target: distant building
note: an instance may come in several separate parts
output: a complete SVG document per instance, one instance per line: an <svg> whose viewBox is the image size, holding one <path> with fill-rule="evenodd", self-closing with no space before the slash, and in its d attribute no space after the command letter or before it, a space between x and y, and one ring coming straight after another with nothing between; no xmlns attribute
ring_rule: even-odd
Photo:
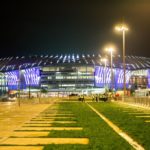
<svg viewBox="0 0 150 150"><path fill-rule="evenodd" d="M33 90L38 90L42 88L47 89L47 91L56 92L64 92L66 91L75 92L97 88L102 88L105 86L110 89L111 85L111 75L110 62L107 63L106 70L104 69L104 65L101 61L101 55L77 54L69 54L65 55L48 55L42 56L44 55L38 56L20 57L16 57L0 58L0 90L1 94L9 90L16 90L20 89L25 91L29 89L29 88ZM127 89L132 88L136 89L140 87L141 88L150 88L150 58L133 56L126 56L126 85ZM123 72L122 57L116 55L113 59L113 88L117 90L118 89L123 89Z"/></svg>

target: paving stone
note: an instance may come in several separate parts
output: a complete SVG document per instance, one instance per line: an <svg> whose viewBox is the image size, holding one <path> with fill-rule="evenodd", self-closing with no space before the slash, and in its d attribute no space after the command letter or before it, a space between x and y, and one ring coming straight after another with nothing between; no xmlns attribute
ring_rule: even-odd
<svg viewBox="0 0 150 150"><path fill-rule="evenodd" d="M45 136L49 136L47 135L51 132L36 132L32 131L34 132L14 132L9 136L22 137L34 137Z"/></svg>
<svg viewBox="0 0 150 150"><path fill-rule="evenodd" d="M49 117L54 116L74 116L74 114L42 114L36 117L45 116L51 116Z"/></svg>
<svg viewBox="0 0 150 150"><path fill-rule="evenodd" d="M29 131L41 131L46 130L44 131L57 130L83 130L83 128L79 127L23 127L14 131L26 131L24 130Z"/></svg>
<svg viewBox="0 0 150 150"><path fill-rule="evenodd" d="M2 142L2 144L20 145L39 145L54 144L87 144L89 143L89 139L87 138L8 138L8 139ZM28 150L30 150L29 148Z"/></svg>
<svg viewBox="0 0 150 150"><path fill-rule="evenodd" d="M31 120L25 123L36 123L34 122L43 123L50 123L56 120L43 120L39 119L41 120Z"/></svg>
<svg viewBox="0 0 150 150"><path fill-rule="evenodd" d="M49 119L62 118L68 118L75 119L75 117L67 116L68 117L60 116L49 116L51 117L47 116L43 117L44 116L38 116L40 117L32 118L32 120L35 119Z"/></svg>
<svg viewBox="0 0 150 150"><path fill-rule="evenodd" d="M78 123L75 121L31 121L27 123L24 124L36 124L34 123L39 124L37 123L41 124L44 124L57 123L67 124L72 123Z"/></svg>
<svg viewBox="0 0 150 150"><path fill-rule="evenodd" d="M41 150L45 147L42 146L0 146L0 150Z"/></svg>
<svg viewBox="0 0 150 150"><path fill-rule="evenodd" d="M44 119L40 118L34 118L36 119L31 119L31 121L54 121L56 119L52 118L48 118L46 119L42 118Z"/></svg>
<svg viewBox="0 0 150 150"><path fill-rule="evenodd" d="M43 127L49 127L53 125L51 124L39 124L33 123L35 124L31 123L33 124L25 124L21 127L40 127L38 126Z"/></svg>
<svg viewBox="0 0 150 150"><path fill-rule="evenodd" d="M139 111L127 110L129 111L124 111L122 112L129 113L142 113Z"/></svg>
<svg viewBox="0 0 150 150"><path fill-rule="evenodd" d="M22 104L21 107L18 107L18 104L17 107L14 103L12 104L4 107L4 105L0 105L0 112L4 111L5 110L9 110L8 113L3 115L3 119L1 120L0 121L0 129L1 137L9 137L13 130L17 129L17 128L21 127L24 122L27 122L32 119L31 118L36 116L41 112L45 110L46 108L50 106L50 104L39 104L35 105L31 104Z"/></svg>
<svg viewBox="0 0 150 150"><path fill-rule="evenodd" d="M128 113L130 114L141 115L139 114L144 115L150 115L150 113L142 113L136 112L138 113L134 112L136 113Z"/></svg>
<svg viewBox="0 0 150 150"><path fill-rule="evenodd" d="M135 116L138 118L149 118L150 116Z"/></svg>
<svg viewBox="0 0 150 150"><path fill-rule="evenodd" d="M58 109L58 110L52 110L48 111L44 112L46 111L39 113L42 114L50 114L57 113L59 111L60 114L60 112L63 113L69 114L73 112L69 111L62 111Z"/></svg>

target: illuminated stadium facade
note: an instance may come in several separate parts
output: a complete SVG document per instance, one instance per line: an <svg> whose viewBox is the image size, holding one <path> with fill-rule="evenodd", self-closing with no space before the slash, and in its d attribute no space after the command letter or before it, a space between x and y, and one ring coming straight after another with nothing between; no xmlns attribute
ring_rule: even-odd
<svg viewBox="0 0 150 150"><path fill-rule="evenodd" d="M111 75L110 62L108 62L106 67L106 69L101 61L101 55L93 55L86 54L77 55L72 54L70 55L54 55L21 57L16 57L0 58L0 88L1 94L7 91L12 90L26 90L30 89L39 90L42 88L52 92L62 91L66 91L75 92L84 90L89 89L87 90L92 90L96 88L103 88L104 86L111 87ZM142 57L130 56L126 56L126 85L127 89L135 88L135 89L139 87L144 88L150 88L150 58ZM116 55L113 59L113 88L117 90L118 89L123 89L123 74L122 57Z"/></svg>

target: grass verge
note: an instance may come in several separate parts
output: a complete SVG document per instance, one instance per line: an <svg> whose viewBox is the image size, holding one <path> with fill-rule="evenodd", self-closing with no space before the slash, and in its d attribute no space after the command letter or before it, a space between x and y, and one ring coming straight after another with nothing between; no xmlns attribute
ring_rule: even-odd
<svg viewBox="0 0 150 150"><path fill-rule="evenodd" d="M73 145L69 144L65 145L49 145L45 146L44 150L50 150L48 149L55 150L85 150L114 150L118 149L125 150L132 150L133 148L123 139L117 134L102 120L84 103L74 103L64 102L66 103L61 103L58 110L58 112L61 113L59 110L64 109L71 111L77 118L77 126L83 127L83 131L51 131L49 135L49 137L57 137L61 138L68 137L82 137L89 138L90 142L88 145L77 145L79 144Z"/></svg>
<svg viewBox="0 0 150 150"><path fill-rule="evenodd" d="M110 120L125 132L131 137L135 140L147 150L149 150L150 148L150 137L149 139L150 131L150 124L144 122L146 118L140 118L134 117L138 115L134 114L130 114L129 112L144 112L144 108L143 110L139 108L139 109L135 107L127 107L126 105L116 104L118 103L114 103L108 102L110 103L89 103L96 109Z"/></svg>

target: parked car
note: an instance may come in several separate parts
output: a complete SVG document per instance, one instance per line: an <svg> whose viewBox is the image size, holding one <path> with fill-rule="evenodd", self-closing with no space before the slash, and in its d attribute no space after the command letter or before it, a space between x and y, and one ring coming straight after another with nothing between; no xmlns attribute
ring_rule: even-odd
<svg viewBox="0 0 150 150"><path fill-rule="evenodd" d="M5 95L5 96L0 97L0 101L4 102L7 101L8 101L8 96Z"/></svg>
<svg viewBox="0 0 150 150"><path fill-rule="evenodd" d="M108 100L108 94L104 93L105 94L100 94L99 96L99 100L104 101L104 102Z"/></svg>
<svg viewBox="0 0 150 150"><path fill-rule="evenodd" d="M16 100L18 98L14 97L10 97L6 95L4 97L3 95L0 99L0 101L5 102L9 101L12 102Z"/></svg>
<svg viewBox="0 0 150 150"><path fill-rule="evenodd" d="M18 98L14 97L8 97L8 100L10 101L14 101Z"/></svg>

